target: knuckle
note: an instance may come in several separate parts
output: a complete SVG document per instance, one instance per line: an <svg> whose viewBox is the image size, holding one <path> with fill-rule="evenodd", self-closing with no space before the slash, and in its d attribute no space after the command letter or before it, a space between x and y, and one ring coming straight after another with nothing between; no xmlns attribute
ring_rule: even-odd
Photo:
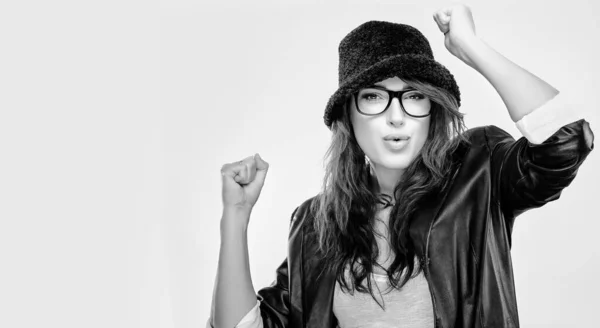
<svg viewBox="0 0 600 328"><path fill-rule="evenodd" d="M223 173L227 170L229 164L223 164L220 170L222 174Z"/></svg>

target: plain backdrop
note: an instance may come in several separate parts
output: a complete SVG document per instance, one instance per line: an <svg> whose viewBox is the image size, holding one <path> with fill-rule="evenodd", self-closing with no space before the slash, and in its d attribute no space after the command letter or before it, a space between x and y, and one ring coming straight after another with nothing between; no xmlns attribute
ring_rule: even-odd
<svg viewBox="0 0 600 328"><path fill-rule="evenodd" d="M453 73L460 87L467 127L496 124L517 138L521 137L495 90L483 77L451 55L443 46L443 38L431 16L448 1L247 1L209 2L165 0L104 2L60 1L56 2L4 1L0 6L0 327L204 327L209 314L220 243L219 224L222 210L220 166L258 153L271 164L267 179L251 218L249 233L250 266L255 290L271 284L277 267L286 256L289 219L294 208L319 191L323 175L323 158L331 137L322 119L324 107L337 86L338 43L350 30L369 20L384 20L414 25L429 39L436 58ZM521 327L597 327L600 262L598 235L600 228L598 150L592 152L560 199L518 217L514 228L512 252ZM479 36L504 55L566 93L598 134L600 28L597 24L598 3L586 0L560 1L469 1Z"/></svg>

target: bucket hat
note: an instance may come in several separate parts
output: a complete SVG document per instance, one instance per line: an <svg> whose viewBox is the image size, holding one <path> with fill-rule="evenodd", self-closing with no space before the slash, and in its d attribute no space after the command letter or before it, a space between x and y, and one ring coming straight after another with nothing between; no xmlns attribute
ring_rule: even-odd
<svg viewBox="0 0 600 328"><path fill-rule="evenodd" d="M341 117L342 109L347 96L356 92L361 88L371 85L382 80L396 76L402 78L415 79L444 89L454 95L460 107L460 92L454 77L447 68L435 60L429 42L421 32L410 25L381 21L368 21L355 28L343 38L339 45L338 89L330 98L327 104L323 118L326 125L330 130L333 122Z"/></svg>

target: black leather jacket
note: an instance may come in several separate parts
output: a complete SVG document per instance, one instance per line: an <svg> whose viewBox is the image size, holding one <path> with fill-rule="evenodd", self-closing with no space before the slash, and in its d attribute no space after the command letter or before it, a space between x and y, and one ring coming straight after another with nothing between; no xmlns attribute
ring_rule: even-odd
<svg viewBox="0 0 600 328"><path fill-rule="evenodd" d="M506 132L495 126L477 127L466 132L471 145L464 144L457 150L451 185L442 197L420 211L410 231L431 290L436 328L461 327L519 327L518 315L510 251L512 229L515 217L529 209L539 207L550 201L558 199L563 188L570 184L581 164L593 148L593 134L587 122L583 119L564 126L542 144L531 144L523 137L516 141ZM312 218L308 210L314 197L305 201L293 212L289 237L288 256L276 271L276 279L272 285L257 291L264 327L336 327L337 321L332 311L335 282L334 275L317 276L323 264L318 254L316 236L311 223Z"/></svg>

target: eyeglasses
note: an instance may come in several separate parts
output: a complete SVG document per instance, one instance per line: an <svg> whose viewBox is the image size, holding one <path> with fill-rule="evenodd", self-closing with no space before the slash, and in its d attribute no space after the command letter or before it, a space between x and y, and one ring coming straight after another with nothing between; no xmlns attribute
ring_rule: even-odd
<svg viewBox="0 0 600 328"><path fill-rule="evenodd" d="M400 100L402 110L409 116L418 118L430 115L431 105L430 99L422 93L413 89L394 91L388 90L382 87L372 86L360 90L354 94L356 107L361 114L371 116L378 115L386 111L389 107L393 98L396 97Z"/></svg>

